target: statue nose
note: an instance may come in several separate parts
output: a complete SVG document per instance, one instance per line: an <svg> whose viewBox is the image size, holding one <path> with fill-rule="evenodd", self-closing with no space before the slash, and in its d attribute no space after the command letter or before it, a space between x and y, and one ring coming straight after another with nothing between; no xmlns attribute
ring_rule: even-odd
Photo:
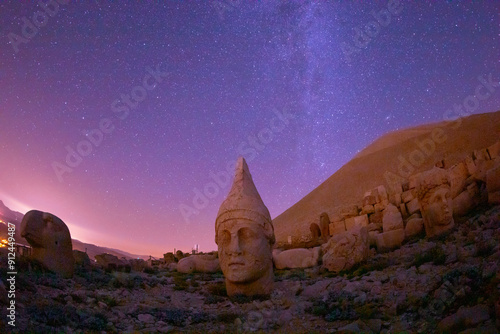
<svg viewBox="0 0 500 334"><path fill-rule="evenodd" d="M241 250L238 237L236 236L232 236L229 244L227 250L228 248L228 253L232 253L239 254L241 253Z"/></svg>

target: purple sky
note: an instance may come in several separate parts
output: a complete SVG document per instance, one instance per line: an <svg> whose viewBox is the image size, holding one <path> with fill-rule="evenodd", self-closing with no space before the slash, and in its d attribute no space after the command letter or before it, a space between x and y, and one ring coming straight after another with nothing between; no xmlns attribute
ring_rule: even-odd
<svg viewBox="0 0 500 334"><path fill-rule="evenodd" d="M60 4L45 0L47 7L14 1L0 3L0 197L9 208L24 212L33 208L54 213L65 221L75 239L156 257L175 248L188 251L198 242L202 251L214 250L214 224L217 211L229 188L226 169L242 153L246 158L257 187L273 218L305 196L377 137L391 130L443 120L445 112L474 94L481 76L499 82L500 3L496 1L477 2L387 3L246 1L170 2L163 4L140 4L133 2L76 1ZM470 108L471 114L500 110L500 95L497 91Z"/></svg>

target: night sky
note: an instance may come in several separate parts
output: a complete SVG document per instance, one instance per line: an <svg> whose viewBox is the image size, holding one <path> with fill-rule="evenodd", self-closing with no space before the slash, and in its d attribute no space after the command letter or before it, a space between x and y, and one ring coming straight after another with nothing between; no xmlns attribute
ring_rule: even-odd
<svg viewBox="0 0 500 334"><path fill-rule="evenodd" d="M255 183L273 218L304 197L376 138L392 130L443 120L445 114L456 116L452 109L474 94L481 77L498 82L500 75L500 1L473 2L389 3L230 1L152 3L88 1L57 2L45 0L46 8L36 3L11 1L0 3L0 198L10 208L24 213L31 208L51 212L65 221L74 239L156 257L175 248L189 251L197 243L202 251L216 250L214 226L216 213L230 186L226 172L241 154L246 158ZM470 110L470 114L500 110L500 91L496 91Z"/></svg>

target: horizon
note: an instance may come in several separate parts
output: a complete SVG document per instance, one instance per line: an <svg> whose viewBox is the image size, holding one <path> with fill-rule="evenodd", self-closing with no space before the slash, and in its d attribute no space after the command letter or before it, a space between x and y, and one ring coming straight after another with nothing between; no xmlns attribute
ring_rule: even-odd
<svg viewBox="0 0 500 334"><path fill-rule="evenodd" d="M32 23L34 13L45 10L41 6L18 3L0 4L0 21L4 29L2 56L1 122L5 129L0 134L0 199L13 211L43 210L58 216L68 225L73 239L134 254L160 256L177 248L188 253L196 243L204 253L216 250L214 225L218 209L229 190L234 174L231 168L240 154L246 158L256 187L274 219L300 200L377 139L390 132L451 119L461 115L455 106L478 94L476 86L491 75L497 83L500 73L498 58L498 3L369 3L286 3L272 1L260 4L240 3L220 9L207 3L123 4L106 3L60 4L48 14L46 23L37 27ZM499 111L500 94L492 94L466 113L472 115ZM372 21L378 26L377 33L369 30Z"/></svg>

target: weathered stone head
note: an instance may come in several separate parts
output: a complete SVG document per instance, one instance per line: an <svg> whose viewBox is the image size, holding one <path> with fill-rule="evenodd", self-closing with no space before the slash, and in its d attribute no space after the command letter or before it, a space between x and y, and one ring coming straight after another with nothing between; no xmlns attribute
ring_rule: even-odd
<svg viewBox="0 0 500 334"><path fill-rule="evenodd" d="M232 187L227 197L221 205L215 224L215 242L217 242L220 265L226 280L226 289L229 296L241 294L249 296L256 295L268 295L272 292L274 280L272 254L272 247L275 242L274 230L269 212L256 189L244 158L240 157L237 162L235 176Z"/></svg>
<svg viewBox="0 0 500 334"><path fill-rule="evenodd" d="M31 210L24 215L21 225L21 236L28 241L32 248L32 258L38 261L48 269L67 278L72 277L74 269L74 259L72 249L72 243L69 230L65 223L59 218L49 213L35 210Z"/></svg>
<svg viewBox="0 0 500 334"><path fill-rule="evenodd" d="M421 209L422 216L427 236L429 237L441 235L454 227L452 200L450 196L450 184L445 170L436 167L431 170L420 174L418 178L417 190L417 194Z"/></svg>

